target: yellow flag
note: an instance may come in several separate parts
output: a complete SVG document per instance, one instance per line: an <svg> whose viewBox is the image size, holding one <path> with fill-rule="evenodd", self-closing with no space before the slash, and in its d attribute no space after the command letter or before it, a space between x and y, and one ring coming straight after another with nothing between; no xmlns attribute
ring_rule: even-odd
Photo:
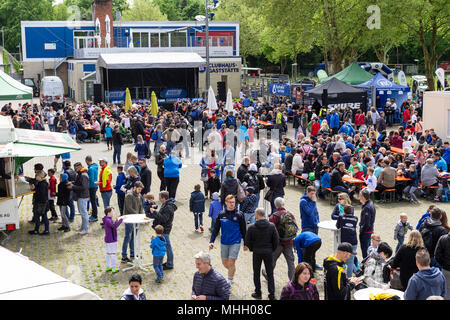
<svg viewBox="0 0 450 320"><path fill-rule="evenodd" d="M125 112L127 112L131 109L132 105L131 97L129 89L127 87L126 91L125 106Z"/></svg>

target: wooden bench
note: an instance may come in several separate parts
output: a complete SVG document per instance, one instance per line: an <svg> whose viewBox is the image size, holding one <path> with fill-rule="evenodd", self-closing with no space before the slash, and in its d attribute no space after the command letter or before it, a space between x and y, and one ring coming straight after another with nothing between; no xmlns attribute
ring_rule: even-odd
<svg viewBox="0 0 450 320"><path fill-rule="evenodd" d="M297 175L291 172L286 172L286 174L288 178L288 185L290 185L290 178L292 175L294 182L294 187L295 185L295 180L296 178L300 179L304 184L305 182L305 193L308 186L313 184L313 182L308 179L301 176L302 175Z"/></svg>
<svg viewBox="0 0 450 320"><path fill-rule="evenodd" d="M425 191L424 189L426 199L430 200L430 201L434 200L435 195L436 197L437 189L440 187L436 186L429 186L425 187Z"/></svg>
<svg viewBox="0 0 450 320"><path fill-rule="evenodd" d="M389 189L385 189L383 193L383 198L384 202L387 202L387 198L389 195L389 201L392 202L396 202L396 190L395 188L391 188Z"/></svg>
<svg viewBox="0 0 450 320"><path fill-rule="evenodd" d="M337 202L337 197L340 192L341 194L341 191L332 190L331 188L327 188L325 189L329 191L330 198L329 196L330 201L330 205L335 205Z"/></svg>

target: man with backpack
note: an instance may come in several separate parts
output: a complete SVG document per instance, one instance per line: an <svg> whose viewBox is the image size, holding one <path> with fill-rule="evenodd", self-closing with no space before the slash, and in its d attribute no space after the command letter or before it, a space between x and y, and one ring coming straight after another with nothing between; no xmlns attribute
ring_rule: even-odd
<svg viewBox="0 0 450 320"><path fill-rule="evenodd" d="M277 259L278 259L282 252L287 262L288 268L288 277L290 281L293 277L295 268L294 261L293 240L297 234L298 228L293 214L285 209L285 203L283 198L277 197L274 201L276 211L270 215L269 220L271 222L274 224L278 232L280 241L277 247L273 253L273 268L275 269ZM267 273L265 269L263 269L262 274L267 280Z"/></svg>
<svg viewBox="0 0 450 320"><path fill-rule="evenodd" d="M423 238L424 244L428 251L430 255L431 261L431 265L435 266L437 262L434 257L435 249L437 244L440 237L448 233L444 226L442 226L440 219L442 215L442 210L436 207L431 210L430 214L430 218L427 219L421 226L419 230Z"/></svg>
<svg viewBox="0 0 450 320"><path fill-rule="evenodd" d="M264 189L265 187L265 183L263 177L258 172L258 168L256 164L250 164L247 174L246 173L243 179L243 180L247 185L247 187L253 187L254 189L254 194L256 195L257 199L257 204L259 203L260 195L260 191Z"/></svg>
<svg viewBox="0 0 450 320"><path fill-rule="evenodd" d="M279 241L279 236L275 226L266 219L264 208L257 208L255 211L256 222L249 227L246 233L245 240L245 244L253 254L253 277L255 288L255 292L251 294L252 297L259 300L262 298L261 292L260 273L262 260L264 262L265 269L267 274L268 282L269 300L275 300L275 290L273 270L273 253L277 248Z"/></svg>

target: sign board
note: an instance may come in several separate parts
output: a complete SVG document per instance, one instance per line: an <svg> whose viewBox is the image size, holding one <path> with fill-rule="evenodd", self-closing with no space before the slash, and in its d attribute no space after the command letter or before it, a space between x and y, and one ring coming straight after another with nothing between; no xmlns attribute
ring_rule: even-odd
<svg viewBox="0 0 450 320"><path fill-rule="evenodd" d="M289 84L272 83L270 84L269 85L269 93L272 95L280 95L289 96Z"/></svg>
<svg viewBox="0 0 450 320"><path fill-rule="evenodd" d="M179 88L170 88L163 90L160 95L162 96L161 97L165 99L184 98L188 95L187 94L186 90Z"/></svg>
<svg viewBox="0 0 450 320"><path fill-rule="evenodd" d="M328 108L335 108L339 107L342 109L346 108L347 106L351 108L352 109L356 110L360 109L364 109L363 103L359 102L354 102L352 103L344 103L332 104L328 104Z"/></svg>
<svg viewBox="0 0 450 320"><path fill-rule="evenodd" d="M47 50L56 50L56 43L44 43L44 49Z"/></svg>
<svg viewBox="0 0 450 320"><path fill-rule="evenodd" d="M105 97L106 99L115 103L120 103L125 101L126 94L125 90L111 90L108 92L109 91L105 91ZM108 98L109 96L109 100Z"/></svg>
<svg viewBox="0 0 450 320"><path fill-rule="evenodd" d="M443 61L445 62L441 62L439 65L439 67L443 69L445 73L449 73L450 71L450 61Z"/></svg>
<svg viewBox="0 0 450 320"><path fill-rule="evenodd" d="M234 62L225 62L221 63L210 63L210 73L239 73L240 71L239 64L238 64ZM200 67L198 72L202 73L206 71L206 67Z"/></svg>
<svg viewBox="0 0 450 320"><path fill-rule="evenodd" d="M399 71L397 77L398 77L398 81L400 85L405 86L407 86L407 80L404 72L403 71Z"/></svg>

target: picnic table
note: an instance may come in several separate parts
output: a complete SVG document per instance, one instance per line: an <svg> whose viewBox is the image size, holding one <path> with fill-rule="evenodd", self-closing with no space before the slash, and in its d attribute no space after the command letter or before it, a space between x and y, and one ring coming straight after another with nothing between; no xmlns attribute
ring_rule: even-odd
<svg viewBox="0 0 450 320"><path fill-rule="evenodd" d="M255 120L256 123L259 124L266 126L273 126L273 123L268 122L260 120Z"/></svg>
<svg viewBox="0 0 450 320"><path fill-rule="evenodd" d="M390 147L390 151L394 153L404 154L404 150L400 148L394 147Z"/></svg>
<svg viewBox="0 0 450 320"><path fill-rule="evenodd" d="M343 181L351 184L361 184L365 183L364 180L362 180L346 175L345 174L342 178Z"/></svg>

